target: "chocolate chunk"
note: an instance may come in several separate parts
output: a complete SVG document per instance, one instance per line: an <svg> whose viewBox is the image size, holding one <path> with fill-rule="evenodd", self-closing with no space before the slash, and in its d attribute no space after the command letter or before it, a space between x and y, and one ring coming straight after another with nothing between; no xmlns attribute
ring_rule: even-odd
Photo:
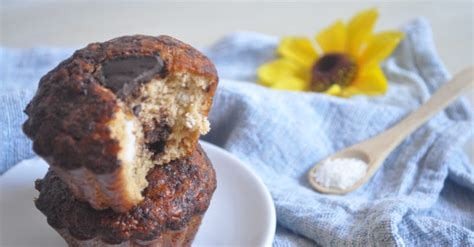
<svg viewBox="0 0 474 247"><path fill-rule="evenodd" d="M145 138L145 143L146 143L149 150L156 156L162 153L164 150L165 145L166 141L171 133L171 127L167 122L163 121L158 121L155 119L153 119L153 124L150 126L144 126Z"/></svg>
<svg viewBox="0 0 474 247"><path fill-rule="evenodd" d="M165 67L162 59L158 56L128 56L126 57L120 57L114 58L103 63L101 71L102 83L116 93L120 91L129 83L131 87L126 91L133 91L134 85L148 81L158 74L162 73Z"/></svg>
<svg viewBox="0 0 474 247"><path fill-rule="evenodd" d="M159 140L161 141L152 142L154 143L147 144L147 148L153 153L153 158L158 158L159 156L164 150L166 142L166 140Z"/></svg>
<svg viewBox="0 0 474 247"><path fill-rule="evenodd" d="M141 105L137 105L132 108L133 113L135 116L139 116L141 109Z"/></svg>

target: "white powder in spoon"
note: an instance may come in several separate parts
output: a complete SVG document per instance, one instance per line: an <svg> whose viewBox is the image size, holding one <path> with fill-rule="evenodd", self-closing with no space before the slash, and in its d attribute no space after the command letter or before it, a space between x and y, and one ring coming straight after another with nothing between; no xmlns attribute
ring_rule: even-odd
<svg viewBox="0 0 474 247"><path fill-rule="evenodd" d="M322 163L317 171L312 173L312 177L320 185L327 188L342 189L346 189L352 186L364 176L366 175L368 165L363 161L358 159L352 158L336 158L334 159L329 159Z"/></svg>

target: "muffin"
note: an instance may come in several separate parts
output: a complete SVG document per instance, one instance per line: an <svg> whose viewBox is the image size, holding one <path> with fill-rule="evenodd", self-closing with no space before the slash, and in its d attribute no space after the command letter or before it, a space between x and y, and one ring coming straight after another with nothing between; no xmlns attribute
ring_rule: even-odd
<svg viewBox="0 0 474 247"><path fill-rule="evenodd" d="M164 165L154 167L147 176L148 186L143 192L144 200L124 213L115 212L111 209L99 210L94 209L86 202L77 200L71 190L60 178L54 169L50 169L44 179L36 181L36 187L39 192L39 196L35 201L35 205L47 218L48 223L63 237L70 246L189 246L194 238L203 216L209 205L213 193L216 187L216 178L212 165L200 145L189 157L174 161Z"/></svg>
<svg viewBox="0 0 474 247"><path fill-rule="evenodd" d="M143 200L142 191L148 184L146 177L148 171L157 165L162 165L191 155L201 134L208 132L209 124L207 117L218 80L215 67L207 58L195 49L188 45L168 36L150 36L137 35L120 37L103 43L93 43L75 53L42 78L35 96L24 111L29 116L23 126L23 130L32 141L34 151L49 163L52 172L68 185L69 189L78 200L87 201L94 209L105 209L109 207L118 212L126 212Z"/></svg>

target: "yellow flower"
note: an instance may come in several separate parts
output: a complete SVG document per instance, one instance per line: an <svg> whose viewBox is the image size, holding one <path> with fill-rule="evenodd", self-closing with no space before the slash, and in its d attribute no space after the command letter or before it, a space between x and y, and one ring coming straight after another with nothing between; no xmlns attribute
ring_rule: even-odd
<svg viewBox="0 0 474 247"><path fill-rule="evenodd" d="M321 52L318 52L310 39L305 37L286 37L282 39L277 49L278 59L262 65L258 68L257 73L260 84L271 88L296 91L315 91L343 97L347 97L357 94L377 95L385 93L388 87L386 79L379 65L382 60L389 56L403 38L403 33L395 31L389 31L372 34L373 28L379 12L375 9L369 9L356 14L347 24L339 20L315 36L315 40Z"/></svg>

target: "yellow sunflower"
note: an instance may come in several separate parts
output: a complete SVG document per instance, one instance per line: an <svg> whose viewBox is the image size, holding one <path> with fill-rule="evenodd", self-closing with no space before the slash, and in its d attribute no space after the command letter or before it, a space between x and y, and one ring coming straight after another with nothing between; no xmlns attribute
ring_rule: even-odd
<svg viewBox="0 0 474 247"><path fill-rule="evenodd" d="M343 97L349 97L355 94L377 95L385 93L388 87L386 79L379 63L390 55L404 36L402 32L392 31L387 31L373 34L373 28L379 13L376 9L371 9L360 12L353 17L347 24L340 20L336 22L315 36L316 48L310 38L302 37L283 37L277 49L278 59L262 65L258 68L257 73L260 84L271 88L296 91L315 91ZM316 47L321 51L319 53Z"/></svg>

